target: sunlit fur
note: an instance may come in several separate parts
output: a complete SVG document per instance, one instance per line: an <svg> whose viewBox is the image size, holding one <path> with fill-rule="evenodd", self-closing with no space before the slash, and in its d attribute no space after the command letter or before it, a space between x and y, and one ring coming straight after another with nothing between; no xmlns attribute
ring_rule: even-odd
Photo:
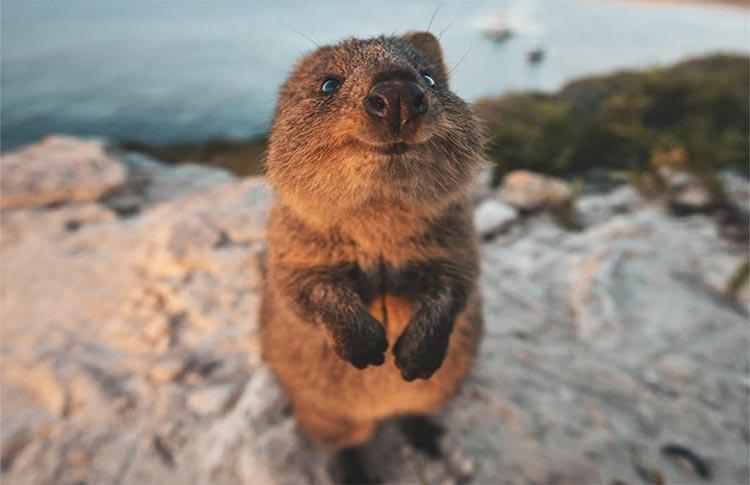
<svg viewBox="0 0 750 485"><path fill-rule="evenodd" d="M478 288L478 247L466 190L482 160L482 141L478 124L468 105L450 91L439 43L428 33L363 40L352 39L313 52L300 61L281 90L270 142L266 173L276 192L268 228L268 265L261 313L263 354L290 397L297 422L314 442L333 449L356 444L368 439L378 421L401 414L436 414L457 391L471 367L481 334L482 322ZM366 114L362 102L372 84L386 74L393 73L418 83L427 91L429 109L422 119L397 136ZM331 76L343 81L336 92L323 94L320 86ZM394 143L405 143L408 149L401 155L385 154ZM437 83L431 89L419 75L427 72Z"/></svg>

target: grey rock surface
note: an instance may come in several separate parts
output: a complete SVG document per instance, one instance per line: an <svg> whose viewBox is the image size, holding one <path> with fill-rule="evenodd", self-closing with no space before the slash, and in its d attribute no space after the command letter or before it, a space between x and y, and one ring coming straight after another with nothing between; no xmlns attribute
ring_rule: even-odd
<svg viewBox="0 0 750 485"><path fill-rule="evenodd" d="M724 192L733 204L746 213L750 212L750 185L747 178L741 175L731 171L724 171L719 174L721 184Z"/></svg>
<svg viewBox="0 0 750 485"><path fill-rule="evenodd" d="M477 232L480 236L485 237L502 232L512 225L518 218L518 213L513 207L493 199L486 199L477 206L474 212L474 221Z"/></svg>
<svg viewBox="0 0 750 485"><path fill-rule="evenodd" d="M289 413L287 400L262 362L257 335L266 216L271 193L261 180L229 178L217 171L213 182L181 192L173 185L160 200L137 186L131 170L127 188L139 210L124 216L102 200L3 211L0 220L0 301L2 316L0 445L3 483L201 484L332 483L330 457L304 440ZM737 300L725 296L725 282L746 258L748 247L721 239L714 220L705 214L676 218L656 204L612 192L583 206L588 222L580 232L565 231L545 216L526 219L482 246L486 333L476 368L458 397L439 418L448 430L442 439L443 457L432 460L408 445L392 423L384 425L366 449L367 464L387 483L642 483L661 478L667 483L747 483L748 477L750 383L747 290ZM682 461L661 453L663 445L682 445L701 457L712 474L706 481ZM170 166L142 170L140 182L156 188L153 172L168 179Z"/></svg>
<svg viewBox="0 0 750 485"><path fill-rule="evenodd" d="M635 188L628 184L623 184L612 189L609 193L602 194L598 194L583 195L577 199L575 204L576 212L584 226L589 226L602 223L617 215L632 212L638 208L643 206L648 202L642 197L641 197Z"/></svg>
<svg viewBox="0 0 750 485"><path fill-rule="evenodd" d="M82 140L65 136L50 136L37 145L32 145L0 158L0 208L14 208L30 206L37 206L75 201L94 201L104 194L125 184L126 171L122 164L106 153L104 142Z"/></svg>
<svg viewBox="0 0 750 485"><path fill-rule="evenodd" d="M708 210L718 203L717 196L707 182L707 181L695 174L685 171L676 169L668 165L660 167L657 171L658 176L665 187L665 193L667 201L673 208L683 211L701 211Z"/></svg>

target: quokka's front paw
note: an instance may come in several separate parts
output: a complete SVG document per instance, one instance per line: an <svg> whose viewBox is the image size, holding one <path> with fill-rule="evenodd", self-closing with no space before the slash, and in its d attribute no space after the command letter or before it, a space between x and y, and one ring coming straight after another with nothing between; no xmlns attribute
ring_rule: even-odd
<svg viewBox="0 0 750 485"><path fill-rule="evenodd" d="M384 353L388 347L385 331L378 321L366 312L359 315L354 319L336 326L331 331L334 349L338 356L359 369L364 369L369 365L378 366L384 364Z"/></svg>
<svg viewBox="0 0 750 485"><path fill-rule="evenodd" d="M443 326L426 324L427 322L411 321L393 347L396 366L400 369L403 380L412 381L418 378L423 379L428 379L440 368L447 353L450 332L445 330Z"/></svg>

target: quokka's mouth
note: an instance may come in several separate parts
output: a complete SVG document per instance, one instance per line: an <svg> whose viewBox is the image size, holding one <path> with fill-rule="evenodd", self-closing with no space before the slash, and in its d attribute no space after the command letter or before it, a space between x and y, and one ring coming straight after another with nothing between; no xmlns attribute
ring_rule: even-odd
<svg viewBox="0 0 750 485"><path fill-rule="evenodd" d="M401 155L405 153L409 150L410 146L406 143L400 142L402 143L394 143L386 145L376 147L375 150L381 153L388 155Z"/></svg>
<svg viewBox="0 0 750 485"><path fill-rule="evenodd" d="M389 156L398 156L403 155L408 152L415 149L417 145L404 142L384 143L379 144L369 143L361 140L357 140L359 145L377 154Z"/></svg>

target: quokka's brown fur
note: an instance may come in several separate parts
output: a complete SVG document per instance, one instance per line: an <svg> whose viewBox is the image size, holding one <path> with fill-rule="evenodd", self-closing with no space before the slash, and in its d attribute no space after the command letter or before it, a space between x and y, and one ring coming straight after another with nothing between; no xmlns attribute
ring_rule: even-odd
<svg viewBox="0 0 750 485"><path fill-rule="evenodd" d="M364 40L350 39L336 45L323 47L301 59L280 92L267 159L267 176L276 191L268 229L268 271L261 318L264 356L290 397L296 419L311 440L332 450L357 444L369 439L377 422L393 416L437 413L456 392L472 365L482 330L481 306L477 288L478 268L477 243L466 190L482 160L482 140L478 123L467 104L448 89L448 77L438 41L430 33L413 33L400 37L382 37ZM429 108L420 119L396 134L363 110L363 100L378 79L406 79L423 87ZM321 92L321 84L331 77L340 82L334 93ZM432 87L424 73L436 81Z"/></svg>

